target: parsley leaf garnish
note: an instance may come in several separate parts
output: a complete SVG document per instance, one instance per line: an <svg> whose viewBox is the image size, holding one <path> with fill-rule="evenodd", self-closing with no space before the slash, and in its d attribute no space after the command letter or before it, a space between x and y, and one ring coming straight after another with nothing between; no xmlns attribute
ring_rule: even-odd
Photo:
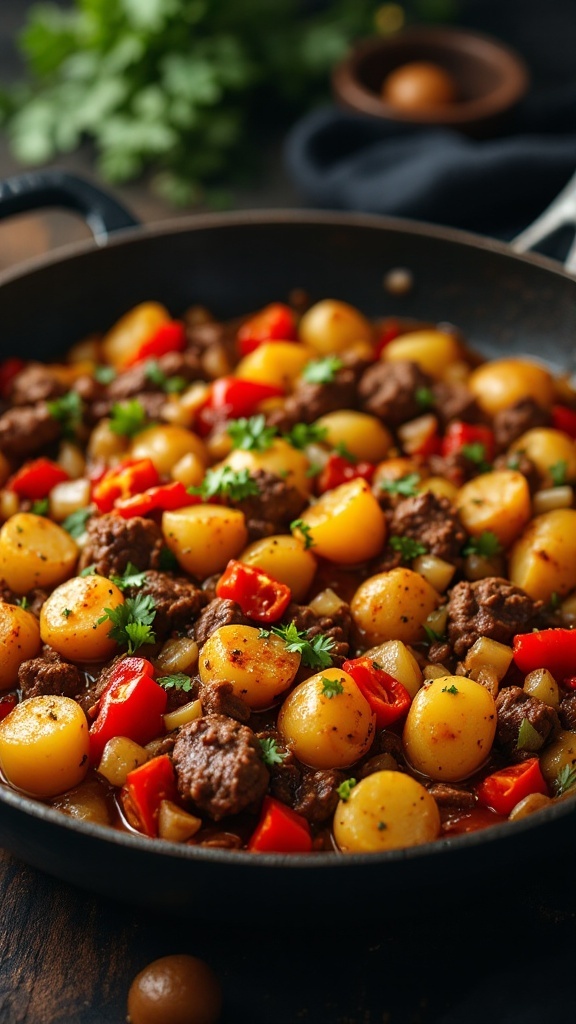
<svg viewBox="0 0 576 1024"><path fill-rule="evenodd" d="M92 517L94 510L92 506L79 509L69 514L64 520L61 525L74 539L78 539L86 530L88 520Z"/></svg>
<svg viewBox="0 0 576 1024"><path fill-rule="evenodd" d="M321 694L329 699L330 699L344 692L344 687L342 682L337 679L332 679L322 676L321 681L322 685Z"/></svg>
<svg viewBox="0 0 576 1024"><path fill-rule="evenodd" d="M327 428L318 426L314 424L296 423L288 433L282 435L283 439L293 447L301 450L314 443L319 443L325 440L328 432Z"/></svg>
<svg viewBox="0 0 576 1024"><path fill-rule="evenodd" d="M184 673L180 672L163 676L157 678L156 682L166 690L173 689L185 692L189 692L193 687L191 677Z"/></svg>
<svg viewBox="0 0 576 1024"><path fill-rule="evenodd" d="M146 411L141 403L136 399L132 399L125 402L113 404L111 411L109 426L112 431L121 436L132 437L144 429L148 422Z"/></svg>
<svg viewBox="0 0 576 1024"><path fill-rule="evenodd" d="M145 372L146 378L159 387L166 393L177 393L183 391L186 387L188 382L184 376L179 375L167 376L161 368L157 360L150 359L145 363Z"/></svg>
<svg viewBox="0 0 576 1024"><path fill-rule="evenodd" d="M112 366L106 365L97 365L93 371L95 380L102 385L107 385L116 379L117 371Z"/></svg>
<svg viewBox="0 0 576 1024"><path fill-rule="evenodd" d="M465 546L462 550L462 554L466 556L472 554L476 554L482 557L490 558L500 554L502 550L502 546L498 538L494 532L490 531L483 531L480 535L470 538Z"/></svg>
<svg viewBox="0 0 576 1024"><path fill-rule="evenodd" d="M333 638L320 633L309 640L305 631L299 631L294 622L278 627L273 627L269 630L260 629L259 636L266 637L272 634L280 637L286 644L286 649L290 652L301 653L301 664L313 668L329 668L332 664L332 659L330 653L335 644Z"/></svg>
<svg viewBox="0 0 576 1024"><path fill-rule="evenodd" d="M337 356L328 356L327 357L311 361L307 363L302 372L303 379L309 383L332 383L338 371L343 368L344 364Z"/></svg>
<svg viewBox="0 0 576 1024"><path fill-rule="evenodd" d="M86 567L78 574L82 577L86 577L94 574L97 575L96 567L95 562Z"/></svg>
<svg viewBox="0 0 576 1024"><path fill-rule="evenodd" d="M336 791L338 795L343 802L347 802L350 797L352 789L356 786L357 782L356 778L350 778L345 780L338 786Z"/></svg>
<svg viewBox="0 0 576 1024"><path fill-rule="evenodd" d="M435 403L434 393L430 387L421 387L416 389L415 398L418 405L423 409L431 408Z"/></svg>
<svg viewBox="0 0 576 1024"><path fill-rule="evenodd" d="M36 515L41 516L46 516L49 511L49 500L46 496L46 498L38 499L34 501L31 508L31 512Z"/></svg>
<svg viewBox="0 0 576 1024"><path fill-rule="evenodd" d="M357 456L348 448L344 442L338 442L334 447L334 453L352 464L356 464L358 460Z"/></svg>
<svg viewBox="0 0 576 1024"><path fill-rule="evenodd" d="M15 604L19 606L24 610L28 609L29 603L28 599L25 595L20 598L16 598Z"/></svg>
<svg viewBox="0 0 576 1024"><path fill-rule="evenodd" d="M98 625L109 618L112 628L107 635L122 645L126 645L129 654L133 654L139 647L145 644L154 643L156 638L151 626L155 617L156 611L154 599L149 595L138 595L133 599L127 598L124 603L113 609L109 608L104 609L104 615L97 621Z"/></svg>
<svg viewBox="0 0 576 1024"><path fill-rule="evenodd" d="M234 501L240 501L246 498L260 494L256 480L250 474L246 467L235 472L229 465L207 470L203 481L200 486L188 488L189 493L200 495L205 501L215 496L227 497Z"/></svg>
<svg viewBox="0 0 576 1024"><path fill-rule="evenodd" d="M244 450L265 451L270 448L277 433L276 427L267 426L265 417L262 413L248 418L241 418L228 422L227 432L231 439L234 448Z"/></svg>
<svg viewBox="0 0 576 1024"><path fill-rule="evenodd" d="M523 718L519 728L517 743L517 749L535 752L541 748L544 742L544 737L537 731L528 718Z"/></svg>
<svg viewBox="0 0 576 1024"><path fill-rule="evenodd" d="M415 496L418 492L418 486L422 480L418 473L410 473L396 480L384 480L380 481L380 488L385 491L391 494L397 494L406 497Z"/></svg>
<svg viewBox="0 0 576 1024"><path fill-rule="evenodd" d="M311 527L302 519L299 518L294 520L290 523L290 531L297 531L301 536L304 543L305 551L316 544L315 543L311 536Z"/></svg>
<svg viewBox="0 0 576 1024"><path fill-rule="evenodd" d="M553 784L554 795L557 797L563 795L576 786L576 765L565 764L558 772Z"/></svg>
<svg viewBox="0 0 576 1024"><path fill-rule="evenodd" d="M467 460L475 465L479 472L486 472L491 469L491 465L486 458L486 446L481 442L472 442L474 443L465 444L460 447L459 451Z"/></svg>
<svg viewBox="0 0 576 1024"><path fill-rule="evenodd" d="M458 693L459 691L455 684L450 685L452 686L444 686L441 691L442 692L449 693L454 695Z"/></svg>
<svg viewBox="0 0 576 1024"><path fill-rule="evenodd" d="M129 561L126 568L121 576L115 575L110 575L110 580L122 591L131 587L139 587L143 585L146 577L146 572L138 569L139 568Z"/></svg>
<svg viewBox="0 0 576 1024"><path fill-rule="evenodd" d="M566 460L560 460L549 466L548 469L554 487L564 486L567 482L567 472L568 466Z"/></svg>
<svg viewBox="0 0 576 1024"><path fill-rule="evenodd" d="M425 632L427 638L430 644L444 641L445 637L443 634L439 633L429 626L423 623L423 628Z"/></svg>
<svg viewBox="0 0 576 1024"><path fill-rule="evenodd" d="M280 752L276 741L273 737L258 739L262 754L262 761L269 767L282 763L289 754L286 752Z"/></svg>
<svg viewBox="0 0 576 1024"><path fill-rule="evenodd" d="M65 608L62 610L62 614L67 618L72 614L72 610L68 608Z"/></svg>
<svg viewBox="0 0 576 1024"><path fill-rule="evenodd" d="M393 550L401 553L403 560L411 561L420 555L426 554L427 550L426 546L412 538L395 535L389 537L389 543Z"/></svg>
<svg viewBox="0 0 576 1024"><path fill-rule="evenodd" d="M63 433L66 437L73 438L76 436L76 432L82 421L83 403L78 392L71 390L61 397L46 403L50 416L61 424Z"/></svg>

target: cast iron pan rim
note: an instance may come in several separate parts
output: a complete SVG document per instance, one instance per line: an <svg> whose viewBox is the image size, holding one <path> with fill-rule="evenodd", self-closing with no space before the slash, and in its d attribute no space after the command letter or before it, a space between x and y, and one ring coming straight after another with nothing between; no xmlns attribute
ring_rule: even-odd
<svg viewBox="0 0 576 1024"><path fill-rule="evenodd" d="M461 852L495 842L505 837L518 839L523 833L531 833L534 828L544 828L552 822L573 816L576 806L576 801L569 799L550 806L515 822L505 822L470 833L438 840L417 846L379 853L345 854L334 852L297 855L272 854L189 846L114 829L109 826L76 820L53 808L0 784L0 805L4 802L24 814L40 821L109 845L125 847L156 858L161 862L173 859L225 864L231 867L302 870L341 870L354 866L381 864L385 866L400 862L424 860L427 864L433 856L456 856Z"/></svg>
<svg viewBox="0 0 576 1024"><path fill-rule="evenodd" d="M178 220L165 220L149 225L141 225L116 231L102 246L89 239L70 244L26 261L0 273L0 287L24 276L38 272L48 267L62 265L99 250L130 246L146 240L206 230L214 231L256 226L297 226L371 229L377 232L396 233L432 240L484 251L520 263L538 267L570 281L575 281L576 277L570 273L557 261L537 253L516 253L509 244L479 234L405 218L386 217L381 215L333 210L324 211L301 209L268 209L264 210L190 215Z"/></svg>

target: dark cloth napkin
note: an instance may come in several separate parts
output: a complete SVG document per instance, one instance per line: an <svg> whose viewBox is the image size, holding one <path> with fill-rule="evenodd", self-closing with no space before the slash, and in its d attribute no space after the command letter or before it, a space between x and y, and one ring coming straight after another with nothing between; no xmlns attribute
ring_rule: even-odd
<svg viewBox="0 0 576 1024"><path fill-rule="evenodd" d="M468 138L454 130L408 126L344 112L333 106L317 109L302 118L291 130L285 144L285 164L293 182L306 201L319 207L379 213L461 228L508 240L534 220L562 189L576 169L576 84L559 86L529 96L514 114L505 134L480 140Z"/></svg>

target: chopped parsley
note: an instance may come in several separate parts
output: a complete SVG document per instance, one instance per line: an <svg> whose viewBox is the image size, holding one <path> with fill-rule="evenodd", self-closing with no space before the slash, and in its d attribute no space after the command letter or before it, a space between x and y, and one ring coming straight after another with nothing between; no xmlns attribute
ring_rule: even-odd
<svg viewBox="0 0 576 1024"><path fill-rule="evenodd" d="M116 379L117 373L113 367L108 365L97 365L94 370L94 377L97 382L103 385L107 385Z"/></svg>
<svg viewBox="0 0 576 1024"><path fill-rule="evenodd" d="M327 357L310 361L304 368L302 374L303 379L309 383L332 383L338 371L343 368L344 364L337 356L328 356Z"/></svg>
<svg viewBox="0 0 576 1024"><path fill-rule="evenodd" d="M82 577L86 577L92 575L98 575L95 563L93 563L86 567L78 574Z"/></svg>
<svg viewBox="0 0 576 1024"><path fill-rule="evenodd" d="M121 576L115 575L110 575L110 580L122 591L131 587L141 587L144 583L146 576L146 572L138 569L139 568L129 561L126 568Z"/></svg>
<svg viewBox="0 0 576 1024"><path fill-rule="evenodd" d="M563 486L567 483L567 473L568 465L566 460L560 460L548 467L549 473L554 487Z"/></svg>
<svg viewBox="0 0 576 1024"><path fill-rule="evenodd" d="M112 407L109 425L111 431L121 436L132 437L141 431L147 426L148 420L146 411L141 403L136 399L131 399L121 403L115 403Z"/></svg>
<svg viewBox="0 0 576 1024"><path fill-rule="evenodd" d="M108 636L127 648L129 654L133 654L141 645L155 643L155 635L151 627L156 613L155 600L149 595L144 596L138 595L133 599L127 598L124 603L113 609L109 608L104 609L104 614L96 623L100 624L108 619L113 624Z"/></svg>
<svg viewBox="0 0 576 1024"><path fill-rule="evenodd" d="M415 398L418 405L423 409L428 409L434 406L435 402L434 394L431 388L427 387L421 387L416 389L415 394Z"/></svg>
<svg viewBox="0 0 576 1024"><path fill-rule="evenodd" d="M459 691L455 684L450 685L452 686L444 686L441 691L442 692L449 693L454 695L458 693Z"/></svg>
<svg viewBox="0 0 576 1024"><path fill-rule="evenodd" d="M553 784L554 795L558 797L563 795L576 786L576 765L565 764L558 772Z"/></svg>
<svg viewBox="0 0 576 1024"><path fill-rule="evenodd" d="M179 375L167 376L161 368L157 360L150 359L146 362L145 367L146 378L159 387L166 393L178 393L184 390L188 383L185 377Z"/></svg>
<svg viewBox="0 0 576 1024"><path fill-rule="evenodd" d="M25 595L20 598L15 599L17 600L14 602L24 610L28 609L29 603L28 599Z"/></svg>
<svg viewBox="0 0 576 1024"><path fill-rule="evenodd" d="M352 789L356 786L357 782L356 778L350 778L345 780L338 786L336 791L338 795L343 802L347 802L350 797Z"/></svg>
<svg viewBox="0 0 576 1024"><path fill-rule="evenodd" d="M185 692L191 691L193 684L190 676L184 673L181 672L159 677L155 681L166 690L173 689Z"/></svg>
<svg viewBox="0 0 576 1024"><path fill-rule="evenodd" d="M439 633L427 624L423 624L423 628L425 632L427 638L430 644L441 642L445 640L444 634Z"/></svg>
<svg viewBox="0 0 576 1024"><path fill-rule="evenodd" d="M318 426L314 424L296 423L287 434L282 435L283 439L293 447L300 450L304 449L310 444L323 442L326 438L327 434L327 428Z"/></svg>
<svg viewBox="0 0 576 1024"><path fill-rule="evenodd" d="M277 433L276 427L266 425L266 419L262 413L248 418L241 418L230 421L227 427L227 432L232 441L234 448L243 450L264 451L268 450L271 446Z"/></svg>
<svg viewBox="0 0 576 1024"><path fill-rule="evenodd" d="M528 718L523 718L519 728L517 743L517 749L535 752L541 748L544 742L543 736L537 731Z"/></svg>
<svg viewBox="0 0 576 1024"><path fill-rule="evenodd" d="M474 442L462 445L459 451L467 460L475 465L479 472L486 472L491 469L491 465L487 460L486 446L481 442Z"/></svg>
<svg viewBox="0 0 576 1024"><path fill-rule="evenodd" d="M384 821L380 820L377 825L377 830L382 831L386 830L388 826L387 825Z"/></svg>
<svg viewBox="0 0 576 1024"><path fill-rule="evenodd" d="M494 532L490 531L483 531L480 535L470 538L462 551L463 556L474 554L487 558L492 558L502 552L502 546L498 538Z"/></svg>
<svg viewBox="0 0 576 1024"><path fill-rule="evenodd" d="M82 421L83 403L79 394L75 391L71 390L61 397L57 399L47 402L47 406L50 416L61 424L63 433L66 437L75 438L77 430Z"/></svg>
<svg viewBox="0 0 576 1024"><path fill-rule="evenodd" d="M305 631L299 631L294 622L278 627L273 627L269 630L260 629L259 636L266 637L272 634L281 638L286 643L286 649L290 652L300 653L302 664L312 668L329 668L332 664L332 659L330 653L335 643L333 638L320 633L309 640Z"/></svg>
<svg viewBox="0 0 576 1024"><path fill-rule="evenodd" d="M179 568L179 563L174 553L168 547L164 547L160 549L159 558L159 566L160 570L168 572L173 571Z"/></svg>
<svg viewBox="0 0 576 1024"><path fill-rule="evenodd" d="M229 465L207 470L203 481L199 487L188 487L189 494L200 495L205 501L216 496L229 498L233 501L240 501L246 498L260 494L256 480L250 474L246 467L235 472Z"/></svg>
<svg viewBox="0 0 576 1024"><path fill-rule="evenodd" d="M36 515L41 516L46 516L49 511L49 498L42 498L34 501L31 508L31 512Z"/></svg>
<svg viewBox="0 0 576 1024"><path fill-rule="evenodd" d="M427 547L423 544L409 537L405 537L396 535L392 535L389 539L389 543L393 550L401 553L403 560L410 561L419 556L427 553Z"/></svg>
<svg viewBox="0 0 576 1024"><path fill-rule="evenodd" d="M415 496L418 492L418 487L421 481L421 476L417 473L410 473L396 480L384 480L380 481L380 488L385 491L391 494L397 494L404 497L410 497Z"/></svg>
<svg viewBox="0 0 576 1024"><path fill-rule="evenodd" d="M78 539L85 532L88 520L92 517L94 510L92 506L79 509L69 514L64 520L61 525L74 539Z"/></svg>
<svg viewBox="0 0 576 1024"><path fill-rule="evenodd" d="M276 740L272 737L257 740L261 748L262 758L265 764L269 767L282 763L289 754L286 752L280 752Z"/></svg>
<svg viewBox="0 0 576 1024"><path fill-rule="evenodd" d="M299 518L294 520L290 523L290 531L298 531L302 538L305 550L306 550L315 545L315 543L311 536L311 527L302 519Z"/></svg>
<svg viewBox="0 0 576 1024"><path fill-rule="evenodd" d="M341 694L344 692L344 687L342 681L337 679L330 679L322 675L321 680L322 685L321 694L329 699Z"/></svg>
<svg viewBox="0 0 576 1024"><path fill-rule="evenodd" d="M62 611L63 617L67 618L72 614L72 610L68 608L64 608Z"/></svg>
<svg viewBox="0 0 576 1024"><path fill-rule="evenodd" d="M338 442L334 447L334 453L352 464L356 464L358 460L357 456L348 448L344 442Z"/></svg>

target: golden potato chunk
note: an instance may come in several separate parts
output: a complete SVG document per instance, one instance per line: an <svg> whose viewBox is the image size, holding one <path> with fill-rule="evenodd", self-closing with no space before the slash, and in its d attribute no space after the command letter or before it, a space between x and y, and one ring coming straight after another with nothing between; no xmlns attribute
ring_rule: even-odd
<svg viewBox="0 0 576 1024"><path fill-rule="evenodd" d="M554 593L563 597L576 587L576 509L557 509L538 516L531 521L511 549L509 560L509 576L512 582L526 591L533 598L549 601Z"/></svg>
<svg viewBox="0 0 576 1024"><path fill-rule="evenodd" d="M11 517L0 529L0 574L16 594L24 594L35 587L51 588L67 578L73 570L78 556L78 547L70 535L61 527L47 518L30 513L19 513Z"/></svg>
<svg viewBox="0 0 576 1024"><path fill-rule="evenodd" d="M400 640L404 643L413 643L423 635L422 627L429 615L440 603L439 595L422 576L412 570L402 567L367 578L357 589L350 604L353 619L365 642L370 645L380 644L388 640Z"/></svg>
<svg viewBox="0 0 576 1024"><path fill-rule="evenodd" d="M384 770L369 775L354 786L348 799L339 803L334 816L334 836L339 849L344 852L377 852L419 845L436 839L440 831L440 816L437 803L420 782L403 772Z"/></svg>
<svg viewBox="0 0 576 1024"><path fill-rule="evenodd" d="M164 512L162 519L162 530L168 547L172 550L181 566L188 572L201 579L223 570L230 559L236 558L245 546L248 538L244 515L240 511L222 506L209 504L199 504L172 511Z"/></svg>
<svg viewBox="0 0 576 1024"><path fill-rule="evenodd" d="M368 484L362 479L354 479L326 492L312 505L303 512L301 518L310 529L309 534L315 554L334 562L344 564L355 564L376 556L382 549L386 533L386 525L383 513Z"/></svg>
<svg viewBox="0 0 576 1024"><path fill-rule="evenodd" d="M22 702L0 723L0 766L8 782L13 786L31 795L42 798L54 796L79 784L85 777L88 767L89 740L86 716L75 700L59 695L41 695Z"/></svg>
<svg viewBox="0 0 576 1024"><path fill-rule="evenodd" d="M531 398L544 408L549 408L554 398L554 382L551 374L543 365L525 358L505 358L486 362L473 371L468 378L467 385L474 395L482 409L490 416L526 398Z"/></svg>
<svg viewBox="0 0 576 1024"><path fill-rule="evenodd" d="M504 548L508 547L519 535L531 517L531 500L527 480L522 474L514 470L498 470L477 476L463 485L458 492L455 502L462 522L467 531L475 537L486 531L494 533Z"/></svg>
<svg viewBox="0 0 576 1024"><path fill-rule="evenodd" d="M252 626L236 625L225 625L214 631L202 647L199 663L200 678L205 685L224 680L231 683L235 694L242 699L255 711L271 707L294 680L300 664L300 654L288 651L285 642L274 634L264 637L260 635L260 630Z"/></svg>
<svg viewBox="0 0 576 1024"><path fill-rule="evenodd" d="M18 670L23 661L33 658L38 654L41 646L40 631L37 619L30 613L19 606L0 601L0 691L10 689L16 685L18 674Z"/></svg>
<svg viewBox="0 0 576 1024"><path fill-rule="evenodd" d="M108 637L113 623L105 617L107 608L113 609L125 603L120 589L108 579L97 575L72 577L55 589L42 606L40 621L41 640L49 645L66 659L83 662L102 661L113 656L117 650L116 641Z"/></svg>

